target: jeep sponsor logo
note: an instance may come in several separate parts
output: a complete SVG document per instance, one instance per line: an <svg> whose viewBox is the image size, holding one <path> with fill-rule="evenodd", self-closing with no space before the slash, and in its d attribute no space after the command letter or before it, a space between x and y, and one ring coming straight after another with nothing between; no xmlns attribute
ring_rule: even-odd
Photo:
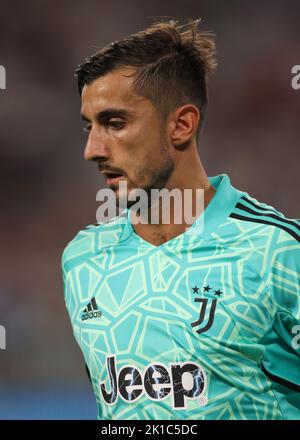
<svg viewBox="0 0 300 440"><path fill-rule="evenodd" d="M193 400L198 399L201 406L206 404L206 398L202 395L206 392L207 380L206 375L202 367L197 364L192 362L170 363L168 367L160 363L151 364L145 368L144 372L132 365L123 366L118 372L116 368L116 355L111 355L106 357L108 375L110 380L110 392L105 385L105 381L100 382L100 387L103 400L109 405L115 405L119 396L127 403L134 403L145 394L150 400L157 401L161 401L172 395L172 405L174 409L183 409L187 408L188 400Z"/></svg>

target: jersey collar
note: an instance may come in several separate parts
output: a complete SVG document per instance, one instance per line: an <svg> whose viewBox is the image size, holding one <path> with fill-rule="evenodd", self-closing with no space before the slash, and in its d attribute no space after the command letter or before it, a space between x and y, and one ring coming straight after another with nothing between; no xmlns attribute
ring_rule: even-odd
<svg viewBox="0 0 300 440"><path fill-rule="evenodd" d="M239 199L243 196L244 192L240 191L231 185L228 175L222 174L208 178L216 191L210 202L204 211L191 226L184 232L159 246L151 245L153 244L147 242L137 235L130 221L130 209L126 208L120 215L120 219L124 226L118 242L123 242L130 238L139 240L140 244L144 244L154 248L160 248L164 246L177 246L181 244L185 244L205 238L215 231L218 226L226 220L234 208Z"/></svg>

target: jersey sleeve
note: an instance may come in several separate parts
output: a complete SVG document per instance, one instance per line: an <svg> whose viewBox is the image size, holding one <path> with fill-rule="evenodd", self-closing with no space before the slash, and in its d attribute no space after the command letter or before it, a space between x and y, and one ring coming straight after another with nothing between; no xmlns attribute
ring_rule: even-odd
<svg viewBox="0 0 300 440"><path fill-rule="evenodd" d="M94 235L91 233L93 225L89 225L85 229L78 232L75 236L66 246L63 251L61 258L61 265L63 286L64 298L66 306L72 326L74 335L79 345L79 337L80 329L76 321L75 317L77 309L78 299L78 293L74 287L74 274L77 267L81 265L83 261L94 254Z"/></svg>
<svg viewBox="0 0 300 440"><path fill-rule="evenodd" d="M265 373L272 379L285 386L289 386L294 390L300 392L300 242L295 235L291 236L288 232L281 231L279 235L271 257L271 265L269 275L269 283L270 294L274 302L275 312L272 324L264 339L265 350L261 365Z"/></svg>

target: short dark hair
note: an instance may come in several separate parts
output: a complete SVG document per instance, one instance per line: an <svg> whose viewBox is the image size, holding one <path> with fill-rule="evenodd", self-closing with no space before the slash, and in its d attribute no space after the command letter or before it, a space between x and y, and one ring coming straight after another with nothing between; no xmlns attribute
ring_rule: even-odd
<svg viewBox="0 0 300 440"><path fill-rule="evenodd" d="M196 135L197 140L203 122L208 101L207 78L217 67L214 34L210 32L198 31L198 25L202 19L192 20L188 19L184 24L178 20L161 20L139 32L107 45L88 58L76 68L74 73L77 78L80 96L85 84L89 84L94 80L118 68L125 67L132 67L136 69L133 85L134 92L150 100L160 114L162 118L166 119L170 112L184 104L191 103L197 106L202 117Z"/></svg>

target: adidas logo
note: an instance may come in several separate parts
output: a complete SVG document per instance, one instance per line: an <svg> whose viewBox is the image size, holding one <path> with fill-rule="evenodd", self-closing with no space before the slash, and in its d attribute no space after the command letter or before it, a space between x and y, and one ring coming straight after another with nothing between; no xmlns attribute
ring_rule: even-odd
<svg viewBox="0 0 300 440"><path fill-rule="evenodd" d="M95 318L103 316L101 311L99 311L95 298L92 298L85 309L84 309L82 314L81 315L81 319L82 321Z"/></svg>

